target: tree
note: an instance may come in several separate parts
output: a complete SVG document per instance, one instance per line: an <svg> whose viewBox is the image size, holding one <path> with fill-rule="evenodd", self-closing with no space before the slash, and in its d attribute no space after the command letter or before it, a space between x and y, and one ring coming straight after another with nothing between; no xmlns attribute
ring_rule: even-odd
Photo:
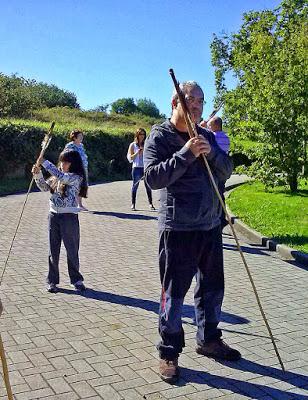
<svg viewBox="0 0 308 400"><path fill-rule="evenodd" d="M149 99L145 98L141 99L138 99L137 102L137 111L144 115L150 116L151 117L158 118L160 117L160 113L158 108L157 107L154 102Z"/></svg>
<svg viewBox="0 0 308 400"><path fill-rule="evenodd" d="M65 90L61 89L56 86L43 83L39 83L34 80L26 79L18 76L14 74L8 77L0 72L0 116L10 116L25 117L29 115L33 110L44 107L54 107L58 106L62 107L66 106L72 108L80 108L75 94Z"/></svg>
<svg viewBox="0 0 308 400"><path fill-rule="evenodd" d="M30 85L30 89L33 95L37 97L40 102L42 107L46 107L48 108L60 106L61 107L79 108L79 104L78 104L76 95L73 93L59 88L55 85L51 84L51 85L44 83L40 82L40 83L33 81L33 84Z"/></svg>
<svg viewBox="0 0 308 400"><path fill-rule="evenodd" d="M137 108L133 98L121 98L115 101L116 102L111 103L111 111L118 114L132 114L136 112Z"/></svg>
<svg viewBox="0 0 308 400"><path fill-rule="evenodd" d="M13 116L22 117L27 116L30 112L32 110L39 107L40 103L38 98L30 93L29 88L29 82L23 78L13 75L10 77L0 73L0 117Z"/></svg>
<svg viewBox="0 0 308 400"><path fill-rule="evenodd" d="M219 37L215 36L211 45L212 53L212 62L215 68L217 99L224 98L224 116L232 134L256 140L260 143L254 156L255 160L249 171L268 185L273 185L279 183L287 183L293 193L297 190L299 177L305 161L307 138L307 48L308 40L307 6L305 0L283 0L277 9L244 14L244 23L235 35ZM227 90L224 79L226 71L232 71L237 79L238 84L234 90Z"/></svg>
<svg viewBox="0 0 308 400"><path fill-rule="evenodd" d="M103 104L98 106L91 110L90 111L98 112L107 113L108 109L110 105L109 103L105 103L107 104Z"/></svg>

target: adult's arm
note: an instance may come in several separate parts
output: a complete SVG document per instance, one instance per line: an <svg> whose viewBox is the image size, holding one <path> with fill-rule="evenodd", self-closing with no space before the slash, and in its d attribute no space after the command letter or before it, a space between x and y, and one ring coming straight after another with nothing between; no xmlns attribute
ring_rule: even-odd
<svg viewBox="0 0 308 400"><path fill-rule="evenodd" d="M154 190L166 187L172 184L184 174L190 164L196 160L196 158L190 149L184 146L181 149L170 156L168 153L168 149L167 144L160 132L153 130L145 142L144 155L145 179L149 186Z"/></svg>
<svg viewBox="0 0 308 400"><path fill-rule="evenodd" d="M133 145L135 143L131 143L129 146L127 154L127 158L130 163L134 162L133 161L137 156L140 152L140 150L137 150L134 154L134 150Z"/></svg>

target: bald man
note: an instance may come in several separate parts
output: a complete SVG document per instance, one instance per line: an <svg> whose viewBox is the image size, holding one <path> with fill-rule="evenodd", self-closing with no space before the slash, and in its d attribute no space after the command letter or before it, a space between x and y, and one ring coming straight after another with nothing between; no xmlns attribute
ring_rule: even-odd
<svg viewBox="0 0 308 400"><path fill-rule="evenodd" d="M229 138L226 133L222 130L222 120L220 117L216 116L209 120L207 124L209 129L213 132L217 143L220 148L226 153L228 153L230 148L230 142Z"/></svg>

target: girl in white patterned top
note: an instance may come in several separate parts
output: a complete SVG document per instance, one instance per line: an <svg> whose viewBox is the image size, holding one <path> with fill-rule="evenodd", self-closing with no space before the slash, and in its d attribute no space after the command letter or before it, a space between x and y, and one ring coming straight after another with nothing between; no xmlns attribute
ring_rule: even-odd
<svg viewBox="0 0 308 400"><path fill-rule="evenodd" d="M83 277L79 271L79 251L80 233L78 215L78 195L86 192L87 188L87 184L85 174L80 155L77 151L65 151L60 154L59 161L60 168L59 169L52 163L41 158L37 160L37 164L33 166L32 171L36 184L41 191L50 191L52 194L50 198L50 208L48 220L49 240L49 270L47 278L47 290L53 293L57 292L57 284L59 284L59 259L61 243L63 241L67 254L68 271L71 283L75 286L76 290L84 291ZM40 168L41 164L52 176L47 180L44 179Z"/></svg>

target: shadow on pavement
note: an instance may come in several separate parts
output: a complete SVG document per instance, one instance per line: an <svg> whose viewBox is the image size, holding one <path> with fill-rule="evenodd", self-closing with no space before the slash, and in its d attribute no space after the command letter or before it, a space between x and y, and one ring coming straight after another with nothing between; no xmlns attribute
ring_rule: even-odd
<svg viewBox="0 0 308 400"><path fill-rule="evenodd" d="M66 294L79 295L91 299L117 304L138 308L158 314L159 308L159 303L151 300L148 300L119 295L108 292L99 291L89 288L83 294L79 293L75 290L58 287L58 292ZM243 317L232 314L226 312L222 312L222 317L221 322L225 322L231 324L245 324L249 323L249 320ZM183 309L182 318L191 318L193 321L195 317L194 307L190 305L184 304Z"/></svg>
<svg viewBox="0 0 308 400"><path fill-rule="evenodd" d="M96 215L110 216L113 217L124 219L143 220L157 220L157 217L154 217L141 214L123 213L117 212L97 211L90 211L89 213Z"/></svg>
<svg viewBox="0 0 308 400"><path fill-rule="evenodd" d="M285 391L272 386L275 382L267 384L254 383L252 378L250 381L245 381L223 376L216 375L207 372L189 369L190 368L181 368L181 379L177 386L184 386L188 383L192 383L205 384L213 388L221 389L225 389L240 395L249 396L254 399L272 398L273 399L292 399L301 400L308 399L308 393L305 395L290 391ZM277 368L264 366L260 364L242 358L239 362L219 362L219 363L244 372L250 372L265 377L271 377L278 380L286 382L296 387L301 388L307 387L308 381L308 377L300 374L286 371L284 372ZM256 378L260 380L260 376Z"/></svg>
<svg viewBox="0 0 308 400"><path fill-rule="evenodd" d="M244 253L252 254L256 254L265 256L270 257L270 255L264 252L264 248L260 247L249 247L241 245L241 248ZM236 245L223 243L223 249L228 250L234 251L238 251L238 249Z"/></svg>
<svg viewBox="0 0 308 400"><path fill-rule="evenodd" d="M241 245L241 248L244 253L253 254L264 255L270 257L272 255L268 252L273 252L274 250L269 249L259 244L249 243L250 247ZM283 259L283 261L298 268L308 271L308 266L303 264L300 260L291 260ZM237 247L235 244L231 244L223 243L223 249L228 250L234 251L238 251ZM223 233L223 236L226 236L230 238L230 239L234 239L232 235L227 233ZM294 249L294 253L300 252ZM304 237L304 240L306 240L306 237Z"/></svg>

